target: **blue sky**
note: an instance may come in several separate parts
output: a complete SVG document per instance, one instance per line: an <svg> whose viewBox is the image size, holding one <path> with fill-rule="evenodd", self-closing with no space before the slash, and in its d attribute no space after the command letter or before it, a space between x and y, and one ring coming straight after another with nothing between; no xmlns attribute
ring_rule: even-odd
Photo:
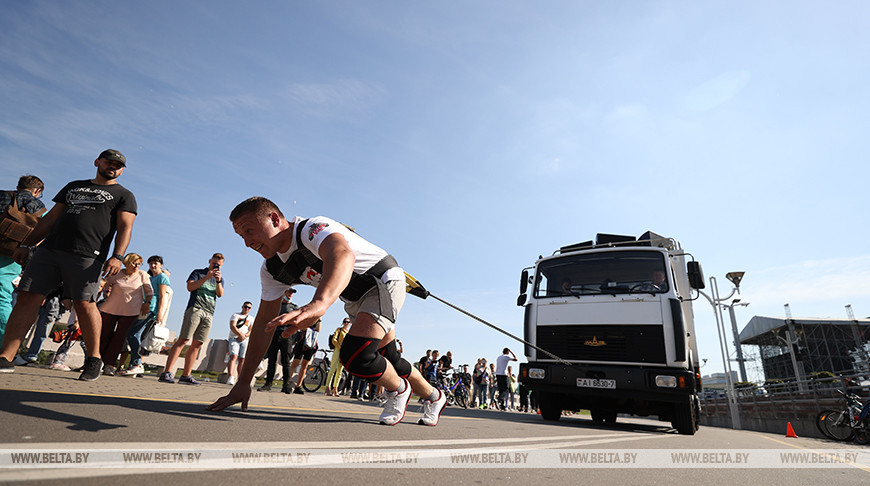
<svg viewBox="0 0 870 486"><path fill-rule="evenodd" d="M845 317L844 304L852 304L857 316L870 316L870 255L865 221L870 67L867 62L869 6L864 2L521 2L513 1L449 2L31 2L5 2L0 22L0 160L10 189L21 174L34 173L46 182L47 201L69 180L94 177L93 159L106 147L118 148L128 157L128 169L119 181L136 194L140 207L130 251L164 256L176 292L168 327L178 331L186 298L184 279L218 250L227 256L224 273L230 285L218 304L212 337L225 338L229 317L246 300L259 301L259 255L245 249L226 218L232 207L253 194L274 199L287 215L325 215L344 222L391 253L433 293L516 334L522 334L522 310L515 305L520 270L563 245L593 238L597 232L638 235L649 230L678 239L726 289L725 272L746 271L741 297L752 305L736 309L740 328L754 315L782 316L787 301L796 317ZM497 356L505 345L521 352L522 346L437 302L410 297L397 325L409 358L416 359L428 348L451 349L459 363ZM694 309L705 373L722 370L711 307L702 298ZM337 304L326 314L325 329L331 332L344 315Z"/></svg>

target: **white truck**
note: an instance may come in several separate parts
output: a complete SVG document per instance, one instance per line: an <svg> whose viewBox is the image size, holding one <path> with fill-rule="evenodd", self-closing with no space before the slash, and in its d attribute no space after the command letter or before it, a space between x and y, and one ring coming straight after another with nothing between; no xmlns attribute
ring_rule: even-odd
<svg viewBox="0 0 870 486"><path fill-rule="evenodd" d="M699 406L698 394L702 389L691 299L692 289L704 289L703 275L699 263L681 249L677 241L648 232L639 237L598 234L596 240L563 247L547 257L540 257L535 266L523 270L518 305L524 306L524 333L528 362L520 365L520 381L535 393L543 420L559 420L563 410L590 409L592 421L614 423L618 413L653 416L668 422L681 434L693 435L698 428Z"/></svg>

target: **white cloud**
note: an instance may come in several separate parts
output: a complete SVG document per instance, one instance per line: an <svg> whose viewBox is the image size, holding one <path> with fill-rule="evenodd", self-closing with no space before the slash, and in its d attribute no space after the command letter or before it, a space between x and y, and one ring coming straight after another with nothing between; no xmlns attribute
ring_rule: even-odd
<svg viewBox="0 0 870 486"><path fill-rule="evenodd" d="M715 77L703 83L688 93L684 99L684 103L686 110L693 112L703 112L711 110L727 102L739 94L749 83L751 79L751 73L747 71L730 71Z"/></svg>
<svg viewBox="0 0 870 486"><path fill-rule="evenodd" d="M641 104L627 104L618 106L605 115L604 120L608 123L613 123L643 119L647 113L646 107Z"/></svg>
<svg viewBox="0 0 870 486"><path fill-rule="evenodd" d="M356 105L365 104L380 97L380 90L372 86L356 80L343 80L335 83L317 84L307 84L297 83L290 86L287 91L287 95L290 100L304 106L319 107L332 107L346 105Z"/></svg>

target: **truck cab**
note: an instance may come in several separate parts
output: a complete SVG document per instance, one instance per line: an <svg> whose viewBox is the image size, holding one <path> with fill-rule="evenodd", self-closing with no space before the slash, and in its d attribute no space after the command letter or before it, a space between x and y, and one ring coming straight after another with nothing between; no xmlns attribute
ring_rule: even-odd
<svg viewBox="0 0 870 486"><path fill-rule="evenodd" d="M599 234L596 240L560 248L551 256L539 258L533 267L523 270L518 305L524 307L524 338L531 346L524 347L528 362L520 366L520 381L535 393L544 420L558 420L563 410L589 409L595 422L615 422L619 413L647 416L654 415L670 423L682 434L694 434L698 427L700 379L691 297L692 288L703 289L703 277L698 262L686 261L687 255L675 240L648 231L639 237Z"/></svg>

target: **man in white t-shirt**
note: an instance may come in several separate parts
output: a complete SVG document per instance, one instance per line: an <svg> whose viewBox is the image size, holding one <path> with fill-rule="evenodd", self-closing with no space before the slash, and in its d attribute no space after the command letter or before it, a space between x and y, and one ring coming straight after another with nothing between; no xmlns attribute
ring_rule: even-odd
<svg viewBox="0 0 870 486"><path fill-rule="evenodd" d="M497 386L499 396L498 400L502 410L504 410L508 392L509 379L507 373L507 369L509 361L517 361L515 354L508 348L503 348L503 354L497 358L495 370Z"/></svg>
<svg viewBox="0 0 870 486"><path fill-rule="evenodd" d="M249 314L252 307L252 303L247 301L243 304L241 313L234 313L229 322L230 332L228 340L227 385L234 385L237 380L237 369L243 366L249 341L253 319Z"/></svg>
<svg viewBox="0 0 870 486"><path fill-rule="evenodd" d="M261 254L265 259L260 271L262 294L249 345L251 352L258 356L264 355L275 328L287 326L282 336L289 336L300 329L306 329L315 324L340 297L353 323L342 345L340 359L349 373L386 388L387 399L379 421L383 424L394 425L403 419L412 390L424 399L424 414L418 423L433 426L437 424L446 401L444 394L429 384L418 371L399 355L395 340L395 321L405 299L406 288L404 272L393 257L336 221L323 217L286 219L277 206L266 198L252 197L236 206L229 216L235 232L243 238L246 246ZM250 396L250 382L256 370L256 364L249 360L241 370L239 381L230 392L207 408L216 412L240 401L245 412ZM289 286L305 284L317 287L312 300L298 309L280 315L281 296Z"/></svg>

